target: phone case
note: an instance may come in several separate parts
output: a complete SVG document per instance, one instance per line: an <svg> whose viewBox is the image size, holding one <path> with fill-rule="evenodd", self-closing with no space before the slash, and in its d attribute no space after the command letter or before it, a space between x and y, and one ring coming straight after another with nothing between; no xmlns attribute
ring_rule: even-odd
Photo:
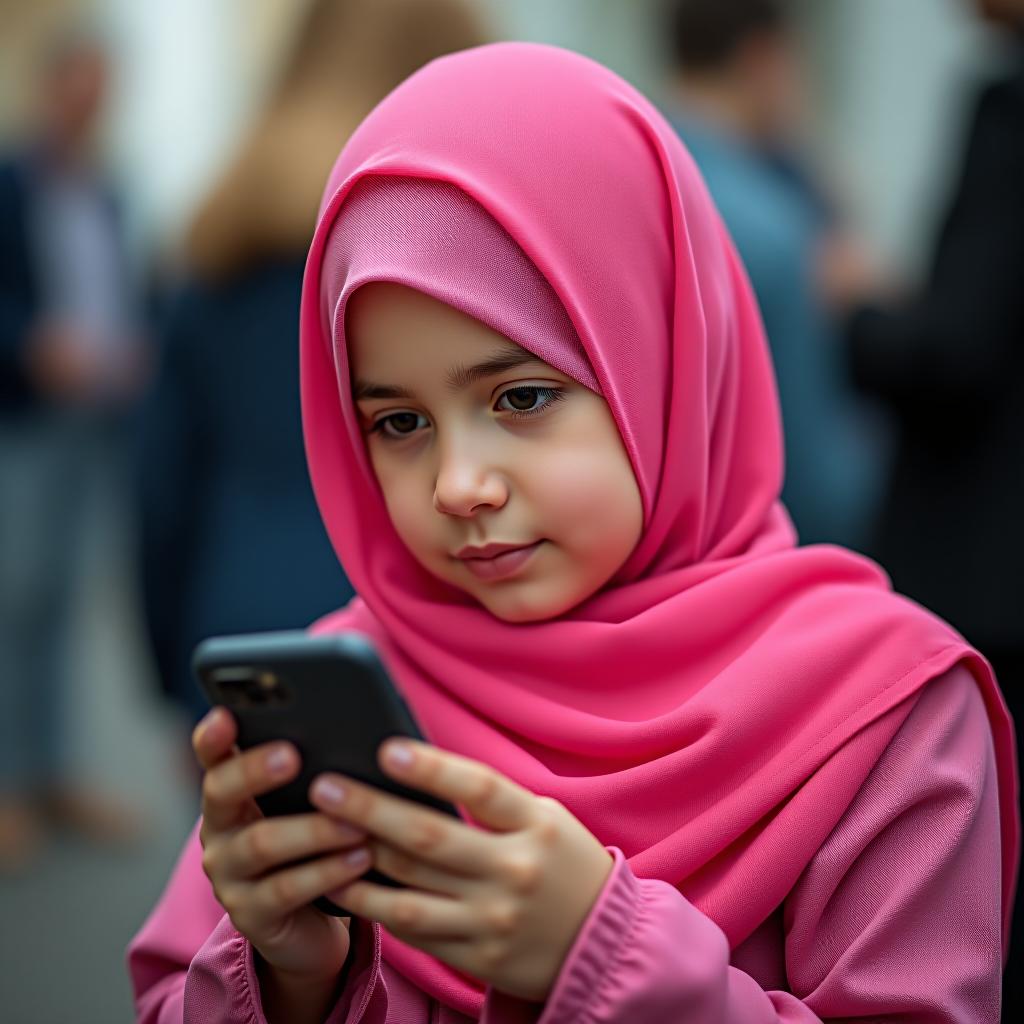
<svg viewBox="0 0 1024 1024"><path fill-rule="evenodd" d="M313 779L323 771L336 771L386 791L458 817L458 810L451 804L387 778L377 766L377 749L385 738L398 735L424 739L408 707L388 675L371 641L356 633L314 636L301 631L280 632L208 638L199 644L193 657L193 669L210 702L227 706L238 722L238 746L243 749L276 740L288 740L298 748L303 763L299 776L291 782L255 799L266 816L304 813L313 809L306 796ZM314 904L328 914L343 915L350 913L322 897ZM383 885L400 885L372 868L361 877Z"/></svg>

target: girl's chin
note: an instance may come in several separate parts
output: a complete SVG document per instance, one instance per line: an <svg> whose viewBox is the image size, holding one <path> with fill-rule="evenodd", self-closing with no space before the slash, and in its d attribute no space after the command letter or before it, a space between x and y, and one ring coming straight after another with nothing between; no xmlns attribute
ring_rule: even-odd
<svg viewBox="0 0 1024 1024"><path fill-rule="evenodd" d="M556 616L544 609L518 608L511 610L503 608L498 608L485 604L488 610L497 618L504 622L511 624L527 624L550 619Z"/></svg>
<svg viewBox="0 0 1024 1024"><path fill-rule="evenodd" d="M563 594L545 594L537 592L536 584L530 587L508 588L502 593L478 591L472 595L498 619L511 624L523 624L554 619L576 607L584 598L572 599Z"/></svg>

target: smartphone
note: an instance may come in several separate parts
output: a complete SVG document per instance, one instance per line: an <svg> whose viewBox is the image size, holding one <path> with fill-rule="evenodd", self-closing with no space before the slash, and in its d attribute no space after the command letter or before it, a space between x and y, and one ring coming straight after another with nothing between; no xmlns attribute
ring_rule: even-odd
<svg viewBox="0 0 1024 1024"><path fill-rule="evenodd" d="M377 764L377 749L386 737L405 736L423 741L422 732L387 672L373 644L362 635L353 633L314 636L300 630L212 637L200 642L193 655L193 671L211 704L226 706L237 720L239 748L244 749L272 741L287 740L298 748L302 763L298 778L255 799L265 816L295 815L313 810L307 795L314 777L325 771L339 772L393 794L457 817L456 806L386 777ZM350 913L322 896L313 904L326 913L342 916ZM400 885L372 867L361 877L390 887Z"/></svg>

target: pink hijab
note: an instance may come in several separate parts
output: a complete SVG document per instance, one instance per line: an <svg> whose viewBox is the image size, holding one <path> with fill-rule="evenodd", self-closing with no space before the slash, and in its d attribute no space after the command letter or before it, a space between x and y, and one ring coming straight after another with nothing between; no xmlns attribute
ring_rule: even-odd
<svg viewBox="0 0 1024 1024"><path fill-rule="evenodd" d="M580 56L542 45L498 44L442 58L411 77L376 108L346 145L330 177L307 265L301 316L302 401L308 461L317 499L333 545L361 597L315 626L320 631L358 630L375 639L432 742L490 764L535 792L561 800L603 843L623 849L635 873L673 884L738 945L779 907L930 680L961 661L970 667L989 710L1000 780L1005 945L1016 879L1019 829L1014 738L1008 713L987 663L944 623L892 591L876 565L835 546L798 549L779 496L782 473L780 422L773 375L757 307L737 255L687 151L652 105L612 72ZM556 621L506 625L420 568L395 535L368 463L351 401L343 317L323 318L322 290L340 290L324 260L328 240L357 182L380 175L448 182L473 199L515 242L557 296L586 358L586 370L615 415L644 500L645 528L636 550L609 586ZM385 934L382 955L418 987L468 1016L478 1016L484 992L476 981Z"/></svg>

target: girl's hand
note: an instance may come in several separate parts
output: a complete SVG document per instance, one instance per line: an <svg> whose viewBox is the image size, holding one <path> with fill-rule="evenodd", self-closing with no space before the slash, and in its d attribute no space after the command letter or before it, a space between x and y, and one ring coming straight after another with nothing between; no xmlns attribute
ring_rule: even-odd
<svg viewBox="0 0 1024 1024"><path fill-rule="evenodd" d="M203 866L218 901L226 910L235 928L248 938L267 966L278 973L272 980L281 986L333 988L349 951L349 920L327 916L308 906L311 901L364 873L369 862L362 832L319 813L265 819L253 798L292 780L300 768L298 752L289 743L268 744L239 753L234 746L237 734L236 722L226 709L216 707L195 729L192 746L204 771L200 839L204 850ZM296 866L292 861L315 857ZM350 860L361 851L363 860Z"/></svg>
<svg viewBox="0 0 1024 1024"><path fill-rule="evenodd" d="M331 893L331 898L357 915L380 922L391 934L502 991L528 1000L543 1001L548 995L578 931L595 902L611 870L613 859L597 838L562 805L553 799L538 797L486 765L404 738L381 745L380 766L394 779L464 807L489 832L374 788L331 773L319 776L311 789L311 801L326 813L369 833L374 866L410 888L394 889L358 880ZM388 756L408 753L407 764Z"/></svg>

